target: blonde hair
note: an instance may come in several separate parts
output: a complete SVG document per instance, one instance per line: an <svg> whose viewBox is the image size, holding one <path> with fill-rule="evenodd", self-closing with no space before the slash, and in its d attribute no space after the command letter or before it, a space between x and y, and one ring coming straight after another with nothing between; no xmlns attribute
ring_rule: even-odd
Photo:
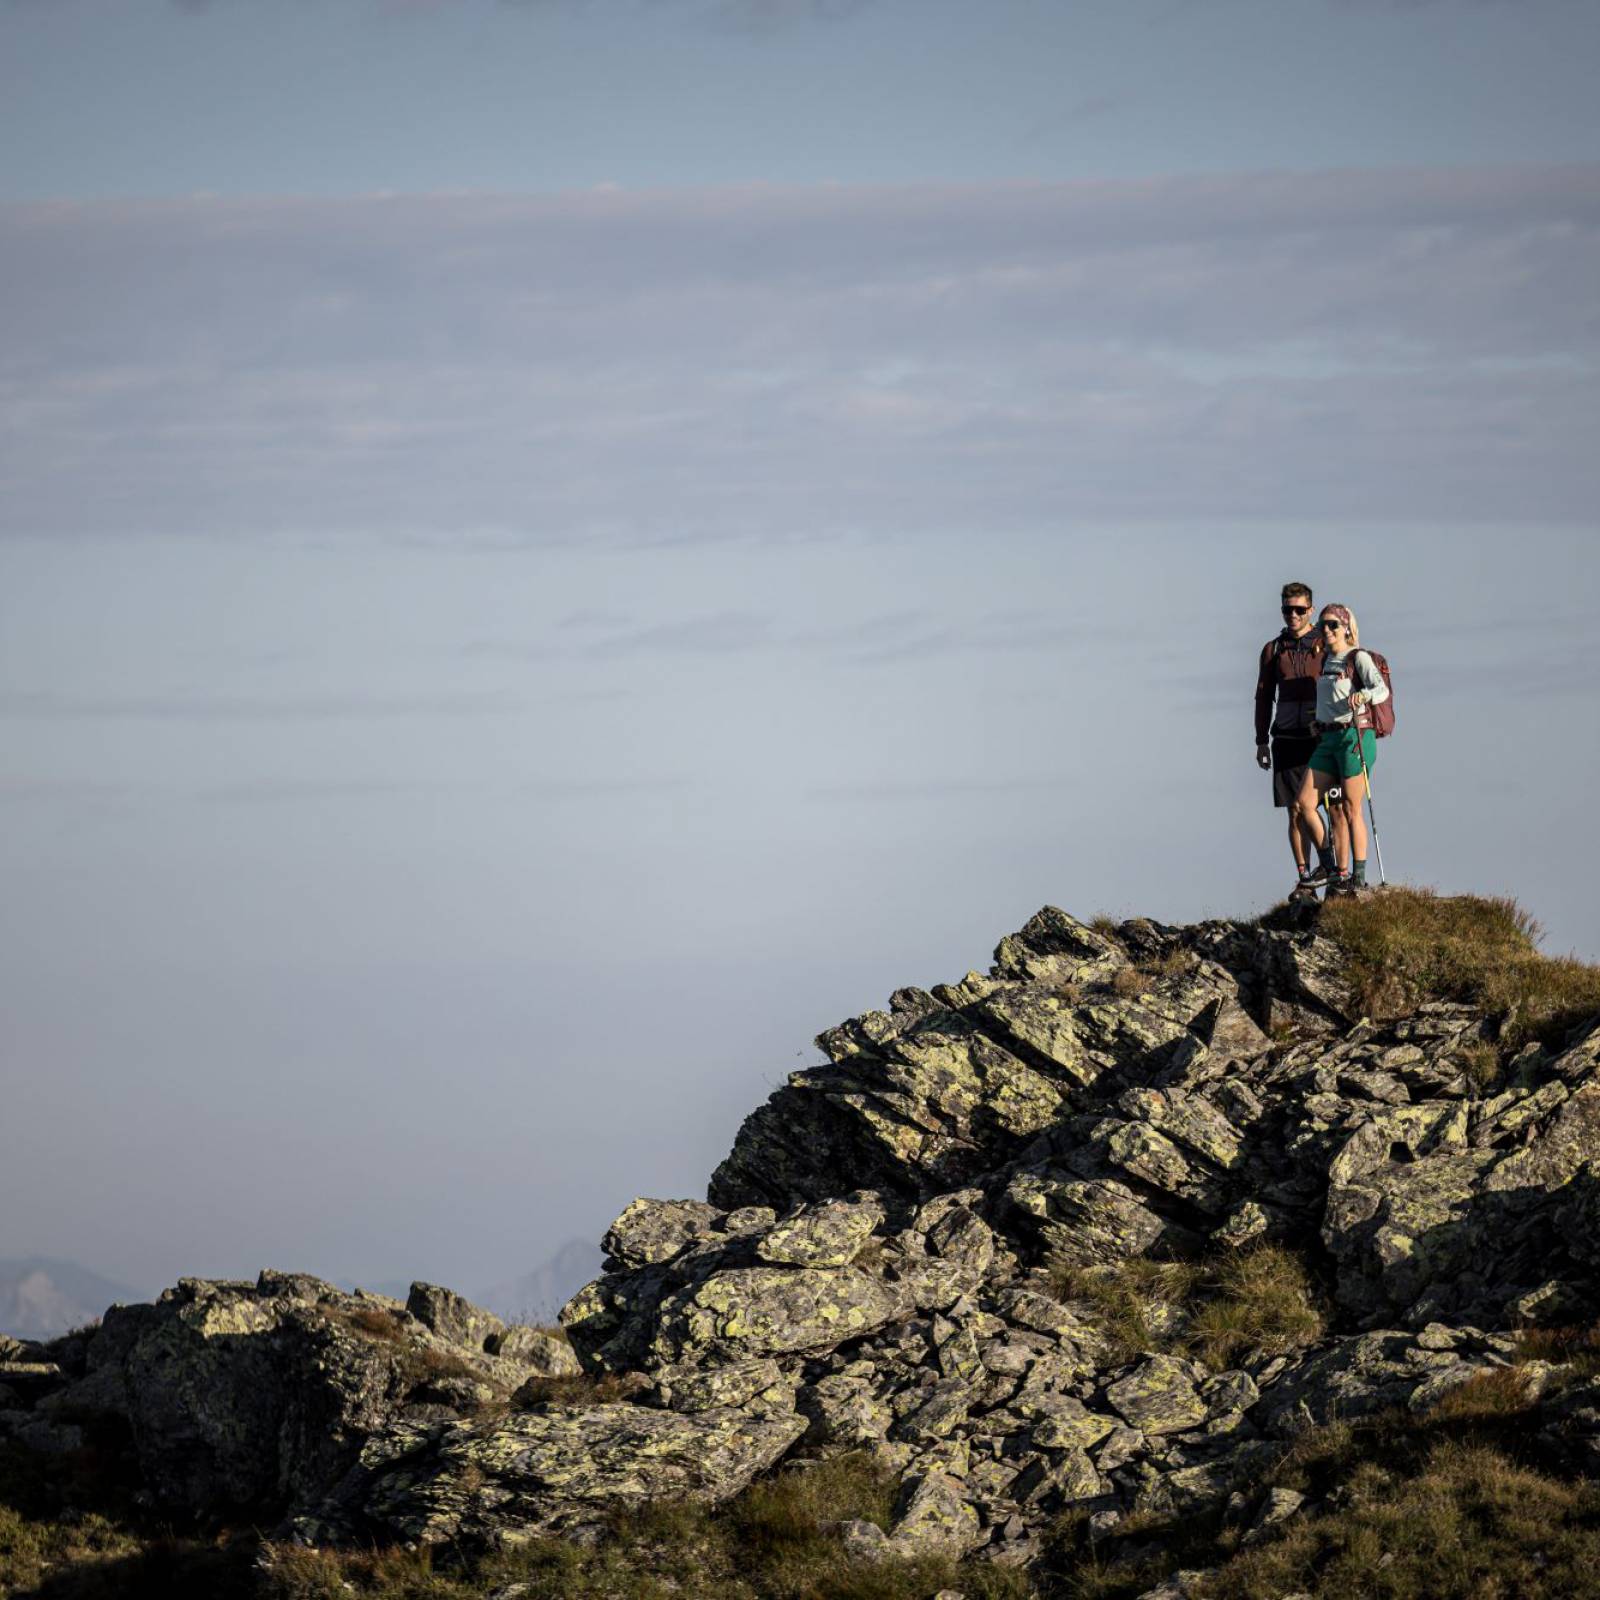
<svg viewBox="0 0 1600 1600"><path fill-rule="evenodd" d="M1331 603L1324 606L1319 614L1319 624L1324 615L1333 614L1345 624L1346 634L1350 648L1359 648L1359 630L1355 614L1349 607L1342 604Z"/></svg>

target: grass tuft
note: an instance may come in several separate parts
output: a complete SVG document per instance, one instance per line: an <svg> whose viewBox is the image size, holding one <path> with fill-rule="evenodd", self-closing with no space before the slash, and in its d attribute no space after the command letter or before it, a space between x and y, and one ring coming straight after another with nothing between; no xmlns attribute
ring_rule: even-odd
<svg viewBox="0 0 1600 1600"><path fill-rule="evenodd" d="M1537 950L1541 931L1533 918L1508 897L1440 896L1425 888L1391 888L1382 893L1323 905L1321 928L1347 950L1356 1001L1369 1016L1379 1020L1403 1015L1428 999L1471 1003L1502 1022L1500 1048L1514 1050L1532 1039L1557 1048L1575 1026L1600 1015L1600 968L1569 958L1547 958Z"/></svg>
<svg viewBox="0 0 1600 1600"><path fill-rule="evenodd" d="M632 1375L604 1374L597 1377L584 1373L554 1375L537 1375L529 1378L515 1392L513 1403L517 1409L528 1410L541 1406L560 1408L580 1408L625 1400L638 1389L637 1380L629 1382Z"/></svg>
<svg viewBox="0 0 1600 1600"><path fill-rule="evenodd" d="M1200 1263L1160 1262L1135 1257L1109 1266L1054 1265L1051 1289L1062 1301L1086 1300L1093 1306L1109 1346L1108 1359L1123 1363L1145 1350L1186 1351L1219 1372L1252 1357L1283 1354L1315 1341L1325 1328L1309 1274L1297 1256L1278 1245L1264 1244Z"/></svg>
<svg viewBox="0 0 1600 1600"><path fill-rule="evenodd" d="M1457 1053L1464 1075L1479 1096L1485 1096L1493 1092L1499 1083L1504 1070L1499 1051L1486 1040L1472 1040Z"/></svg>
<svg viewBox="0 0 1600 1600"><path fill-rule="evenodd" d="M1324 1319L1317 1307L1311 1279L1299 1257L1279 1246L1266 1244L1221 1257L1212 1269L1207 1286L1211 1296L1194 1312L1187 1338L1196 1355L1215 1370L1226 1370L1247 1357L1282 1355L1318 1340L1324 1331Z"/></svg>
<svg viewBox="0 0 1600 1600"><path fill-rule="evenodd" d="M1600 1324L1580 1327L1529 1327L1519 1330L1515 1358L1519 1362L1540 1360L1556 1365L1571 1366L1574 1377L1586 1377L1600 1374Z"/></svg>
<svg viewBox="0 0 1600 1600"><path fill-rule="evenodd" d="M1152 986L1152 979L1140 966L1129 965L1118 968L1109 981L1109 990L1119 998L1132 998L1146 993Z"/></svg>

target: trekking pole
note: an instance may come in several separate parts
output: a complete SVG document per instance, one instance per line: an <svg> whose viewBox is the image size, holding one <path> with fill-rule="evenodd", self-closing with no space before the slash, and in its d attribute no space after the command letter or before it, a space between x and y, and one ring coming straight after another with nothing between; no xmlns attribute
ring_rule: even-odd
<svg viewBox="0 0 1600 1600"><path fill-rule="evenodd" d="M1355 743L1365 782L1368 808L1374 849L1378 865L1380 885L1386 885L1386 878L1373 805L1371 780L1365 759L1362 741L1362 731L1358 727Z"/></svg>

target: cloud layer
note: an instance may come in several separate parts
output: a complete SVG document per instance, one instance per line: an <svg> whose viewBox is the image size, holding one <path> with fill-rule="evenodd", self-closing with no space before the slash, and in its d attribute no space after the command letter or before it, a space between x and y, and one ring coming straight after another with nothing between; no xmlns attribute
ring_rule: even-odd
<svg viewBox="0 0 1600 1600"><path fill-rule="evenodd" d="M8 292L0 309L0 460L8 535L167 531L230 536L282 530L518 539L780 537L922 526L1041 526L1067 519L1153 516L1586 517L1596 500L1600 166L1538 169L1357 172L1072 184L722 190L44 205L0 210Z"/></svg>

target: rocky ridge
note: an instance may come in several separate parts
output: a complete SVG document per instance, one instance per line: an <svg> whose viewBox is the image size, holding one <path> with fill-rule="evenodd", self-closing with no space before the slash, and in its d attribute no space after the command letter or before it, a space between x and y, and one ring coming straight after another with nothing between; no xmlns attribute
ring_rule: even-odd
<svg viewBox="0 0 1600 1600"><path fill-rule="evenodd" d="M186 1280L153 1306L115 1307L98 1330L49 1345L0 1349L0 1428L36 1448L68 1448L87 1417L123 1419L152 1495L195 1513L269 1508L299 1540L489 1546L547 1533L586 1538L615 1505L683 1495L718 1502L770 1470L866 1449L901 1477L893 1526L850 1522L837 1531L862 1556L935 1550L1027 1564L1056 1513L1076 1505L1106 1527L1133 1509L1188 1510L1227 1500L1306 1425L1396 1406L1424 1409L1456 1386L1514 1361L1519 1325L1593 1320L1600 1305L1600 1018L1555 1049L1530 1044L1511 1059L1496 1093L1477 1092L1471 1066L1495 1028L1470 1006L1430 1003L1379 1025L1359 1015L1341 953L1309 913L1174 928L1142 920L1090 926L1049 907L1000 943L989 972L915 990L819 1036L827 1064L797 1072L747 1119L704 1200L635 1200L605 1234L606 1270L561 1312L566 1340L507 1326L445 1291L418 1285L405 1305L281 1273L245 1285ZM1225 1261L1270 1245L1290 1246L1309 1261L1328 1303L1324 1332L1207 1367L1180 1338L1130 1351L1082 1285L1098 1269L1138 1260ZM1565 1384L1538 1419L1553 1447L1591 1470L1600 1454L1600 1383Z"/></svg>

